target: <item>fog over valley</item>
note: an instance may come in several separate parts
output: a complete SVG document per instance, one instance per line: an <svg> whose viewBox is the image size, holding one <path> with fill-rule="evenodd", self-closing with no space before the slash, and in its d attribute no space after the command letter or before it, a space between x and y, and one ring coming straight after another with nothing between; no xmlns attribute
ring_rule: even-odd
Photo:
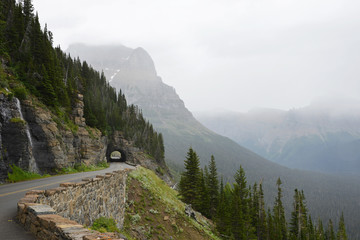
<svg viewBox="0 0 360 240"><path fill-rule="evenodd" d="M248 0L238 1L173 1L127 1L107 0L103 2L81 0L77 1L64 0L57 3L55 7L52 1L35 0L34 4L42 15L41 22L57 33L54 39L55 45L60 44L64 50L71 44L78 42L94 45L109 44L121 44L133 48L142 47L148 51L153 58L159 75L163 78L165 83L175 88L190 110L195 111L226 109L231 111L244 112L256 107L274 108L285 110L307 106L316 98L324 96L345 96L359 99L360 77L359 63L360 50L359 46L360 34L354 30L360 27L360 2L352 0L287 1L283 0L257 1Z"/></svg>

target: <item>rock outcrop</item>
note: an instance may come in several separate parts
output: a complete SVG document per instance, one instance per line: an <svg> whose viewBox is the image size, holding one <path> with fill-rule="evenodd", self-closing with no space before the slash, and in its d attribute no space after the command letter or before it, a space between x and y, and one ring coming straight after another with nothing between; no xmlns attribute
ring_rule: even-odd
<svg viewBox="0 0 360 240"><path fill-rule="evenodd" d="M72 167L76 164L95 164L101 161L111 161L110 154L114 151L119 151L122 157L119 161L142 165L157 172L159 176L169 183L171 183L170 174L164 161L158 161L145 153L140 149L134 146L134 143L125 139L122 133L118 131L109 136L103 136L99 130L88 127L85 122L83 96L78 93L77 100L72 109L72 121L68 124L62 121L38 101L32 97L20 103L18 99L9 97L4 94L0 94L0 149L1 153L0 164L0 181L4 181L7 177L7 173L11 170L9 165L14 164L26 170L41 173L51 173L58 169L71 166Z"/></svg>
<svg viewBox="0 0 360 240"><path fill-rule="evenodd" d="M54 171L56 169L72 166L78 163L95 164L101 161L106 161L105 155L107 139L103 136L99 130L86 126L83 114L83 97L79 93L77 102L73 108L73 116L74 126L68 126L64 123L59 122L58 118L40 103L33 99L25 100L21 102L21 107L18 107L16 97L11 99L4 94L0 94L0 145L1 149L0 170L0 181L6 179L10 164L14 164L24 169L41 173Z"/></svg>
<svg viewBox="0 0 360 240"><path fill-rule="evenodd" d="M152 170L157 173L157 175L161 178L167 183L171 185L172 183L171 176L167 167L163 160L157 160L150 156L151 155L146 154L140 149L134 146L133 142L126 140L121 132L115 131L112 135L108 140L106 156L109 161L110 155L113 151L118 151L121 153L121 157L120 161L125 161L129 164L140 165Z"/></svg>
<svg viewBox="0 0 360 240"><path fill-rule="evenodd" d="M26 132L27 130L26 122L21 118L21 111L18 106L16 98L8 97L3 92L0 96L0 154L0 181L6 178L8 170L10 165L14 164L22 168L26 169L30 169L31 162L33 161L33 157L31 149L31 144L28 137Z"/></svg>
<svg viewBox="0 0 360 240"><path fill-rule="evenodd" d="M77 163L93 164L105 160L106 139L99 130L90 128L86 126L83 116L83 108L82 95L78 94L78 100L73 109L73 117L76 124L75 126L68 126L56 123L54 119L56 119L49 111L44 108L34 106L34 104L30 101L24 101L24 116L30 127L33 140L33 153L39 168L39 169L49 171L53 169L71 166Z"/></svg>

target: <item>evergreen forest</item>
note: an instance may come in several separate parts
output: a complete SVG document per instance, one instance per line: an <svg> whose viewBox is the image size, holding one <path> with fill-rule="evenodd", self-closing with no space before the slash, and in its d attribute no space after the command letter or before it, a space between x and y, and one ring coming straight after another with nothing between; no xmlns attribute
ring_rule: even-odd
<svg viewBox="0 0 360 240"><path fill-rule="evenodd" d="M164 152L163 137L154 130L152 125L144 118L140 110L134 105L128 106L124 95L121 91L117 94L116 90L109 86L103 73L99 73L85 62L81 62L79 58L73 59L58 47L53 47L53 34L47 27L41 28L38 14L34 12L34 8L31 0L16 1L12 0L1 0L0 5L0 72L2 89L11 89L20 100L24 100L30 94L35 96L58 116L65 124L74 125L71 115L72 108L78 99L78 94L82 94L84 98L84 115L87 125L99 129L105 135L110 135L115 131L120 131L124 134L125 138L134 142L136 146L142 149L156 159L164 159Z"/></svg>
<svg viewBox="0 0 360 240"><path fill-rule="evenodd" d="M244 170L241 165L234 176L234 184L226 183L225 186L222 178L219 182L216 164L214 157L212 156L208 165L201 169L199 158L194 150L190 147L184 164L186 170L182 173L179 185L179 194L181 198L185 203L190 204L193 208L214 221L218 232L223 239L230 239L243 240L247 239L270 240L343 240L348 239L346 234L344 217L341 215L337 231L336 233L331 218L328 222L325 227L319 218L315 223L307 209L305 196L304 192L297 189L294 190L293 205L290 222L286 221L284 207L282 201L282 183L279 177L276 183L277 187L277 195L273 204L273 208L266 208L266 204L264 198L262 183L256 183L252 186L248 186Z"/></svg>

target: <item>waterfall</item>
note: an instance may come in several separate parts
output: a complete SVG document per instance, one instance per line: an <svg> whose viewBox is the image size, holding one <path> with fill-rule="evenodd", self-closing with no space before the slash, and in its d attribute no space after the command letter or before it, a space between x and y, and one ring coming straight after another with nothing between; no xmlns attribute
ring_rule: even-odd
<svg viewBox="0 0 360 240"><path fill-rule="evenodd" d="M29 170L33 172L39 172L39 170L37 166L36 162L33 156L31 156L29 163ZM28 140L30 144L31 149L31 153L33 150L33 144L29 128L28 124L26 123L26 133ZM19 99L17 98L15 98L16 102L16 105L21 119L26 122L23 116L21 109L21 105Z"/></svg>
<svg viewBox="0 0 360 240"><path fill-rule="evenodd" d="M33 147L33 144L29 129L28 124L26 124L26 134L30 144L31 148ZM21 108L20 102L18 98L14 98L16 99L16 104L18 109L19 115L20 113L20 118L25 121L22 113Z"/></svg>

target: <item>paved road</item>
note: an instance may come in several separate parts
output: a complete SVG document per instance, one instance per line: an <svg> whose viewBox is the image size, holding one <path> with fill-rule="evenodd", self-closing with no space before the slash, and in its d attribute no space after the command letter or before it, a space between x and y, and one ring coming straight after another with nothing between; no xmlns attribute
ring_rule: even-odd
<svg viewBox="0 0 360 240"><path fill-rule="evenodd" d="M7 184L0 186L0 239L13 240L25 240L29 239L33 240L35 239L29 232L25 232L25 230L17 223L15 218L17 210L17 202L24 196L27 191L38 189L41 190L54 188L59 186L60 183L67 182L77 182L84 178L89 177L93 177L96 175L100 175L117 170L120 170L126 168L135 168L131 166L124 163L111 163L109 168L102 170L94 172L89 172L65 175L57 176L49 178L40 179L29 181L10 184Z"/></svg>

